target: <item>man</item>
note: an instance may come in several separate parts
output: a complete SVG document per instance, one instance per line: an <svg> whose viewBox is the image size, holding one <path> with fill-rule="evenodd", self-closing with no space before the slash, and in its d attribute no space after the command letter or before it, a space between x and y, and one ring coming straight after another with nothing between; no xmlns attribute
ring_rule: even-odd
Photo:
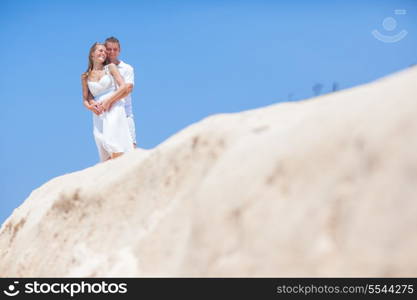
<svg viewBox="0 0 417 300"><path fill-rule="evenodd" d="M134 71L133 67L118 59L121 49L119 40L114 37L109 37L104 42L107 52L107 58L110 63L114 63L118 68L119 71L125 82L128 87L128 91L125 97L125 107L126 115L128 122L130 134L133 142L133 147L136 148L136 139L134 118L132 109L131 92L133 88L134 84Z"/></svg>

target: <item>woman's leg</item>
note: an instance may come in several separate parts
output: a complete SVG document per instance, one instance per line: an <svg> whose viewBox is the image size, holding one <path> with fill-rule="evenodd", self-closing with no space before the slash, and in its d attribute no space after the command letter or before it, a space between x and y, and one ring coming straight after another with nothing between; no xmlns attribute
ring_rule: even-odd
<svg viewBox="0 0 417 300"><path fill-rule="evenodd" d="M124 153L122 152L114 152L116 153L111 153L111 159L117 158L118 157L122 155Z"/></svg>

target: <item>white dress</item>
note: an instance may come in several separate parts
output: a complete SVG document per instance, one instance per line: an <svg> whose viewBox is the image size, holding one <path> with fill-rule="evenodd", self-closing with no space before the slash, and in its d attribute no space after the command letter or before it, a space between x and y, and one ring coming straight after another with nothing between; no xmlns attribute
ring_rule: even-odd
<svg viewBox="0 0 417 300"><path fill-rule="evenodd" d="M114 102L109 111L104 112L98 116L93 112L93 132L101 162L106 160L111 157L111 153L123 153L133 150L133 142L130 134L128 122L126 116L124 99ZM105 75L97 82L87 80L89 89L97 102L101 102L111 96L116 91L116 87L113 76L109 72L108 66L104 66Z"/></svg>

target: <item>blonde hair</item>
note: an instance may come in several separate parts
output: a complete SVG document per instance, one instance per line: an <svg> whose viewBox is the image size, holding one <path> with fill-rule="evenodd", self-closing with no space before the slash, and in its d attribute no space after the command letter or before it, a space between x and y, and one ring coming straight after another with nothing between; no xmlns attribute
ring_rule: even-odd
<svg viewBox="0 0 417 300"><path fill-rule="evenodd" d="M83 73L83 77L88 77L89 74L93 68L93 65L92 54L96 49L96 47L100 45L105 46L103 43L95 42L91 47L89 51L88 62L88 67L86 71L86 72ZM107 63L107 58L106 61L105 60L104 65L108 64Z"/></svg>

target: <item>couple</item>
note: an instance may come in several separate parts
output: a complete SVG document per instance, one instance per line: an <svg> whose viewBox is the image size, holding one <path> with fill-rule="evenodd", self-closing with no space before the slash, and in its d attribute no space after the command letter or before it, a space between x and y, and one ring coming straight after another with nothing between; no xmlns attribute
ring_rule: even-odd
<svg viewBox="0 0 417 300"><path fill-rule="evenodd" d="M88 62L88 67L86 72L82 74L83 103L85 107L93 112L93 132L101 162L118 157L124 153L132 150L136 147L135 126L132 111L131 97L130 94L133 88L134 82L134 71L131 66L118 59L120 52L120 43L115 37L110 37L105 40L104 44L100 43L96 43L90 48Z"/></svg>

